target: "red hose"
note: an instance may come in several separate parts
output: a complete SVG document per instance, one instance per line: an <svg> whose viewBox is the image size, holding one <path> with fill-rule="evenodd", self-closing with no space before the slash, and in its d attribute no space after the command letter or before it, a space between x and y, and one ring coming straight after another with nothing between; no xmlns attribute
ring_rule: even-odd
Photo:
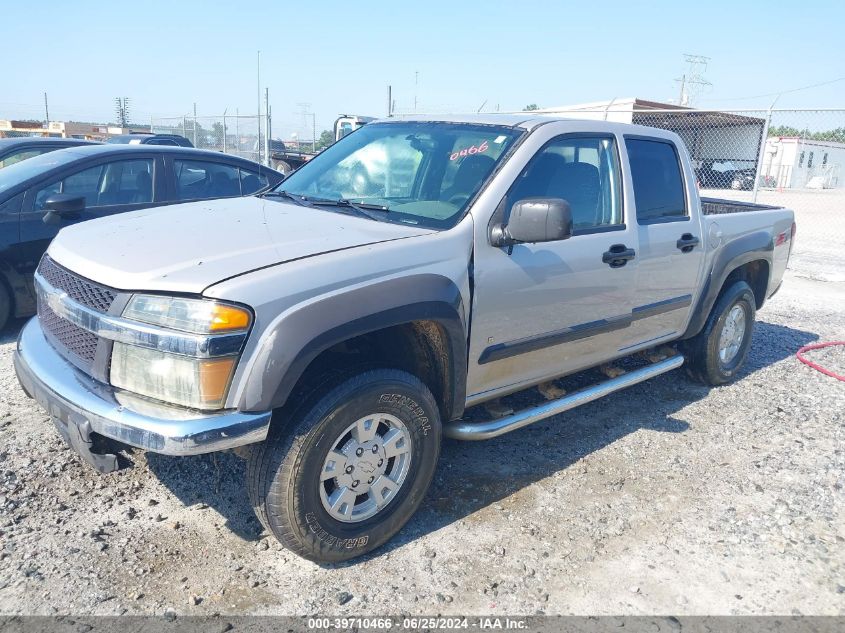
<svg viewBox="0 0 845 633"><path fill-rule="evenodd" d="M803 363L824 374L839 380L845 382L845 377L821 366L803 356L803 353L808 351L820 349L828 347L845 345L845 341L833 341L835 342L820 343L808 345L801 347L796 354L797 358Z"/></svg>

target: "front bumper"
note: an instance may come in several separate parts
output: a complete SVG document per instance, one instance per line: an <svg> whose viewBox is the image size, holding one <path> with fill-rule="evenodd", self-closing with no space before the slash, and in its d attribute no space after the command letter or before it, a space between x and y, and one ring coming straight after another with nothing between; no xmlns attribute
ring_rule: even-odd
<svg viewBox="0 0 845 633"><path fill-rule="evenodd" d="M243 413L236 411L205 413L154 403L111 388L81 372L59 355L44 337L37 318L33 318L24 327L20 334L14 359L15 368L21 387L51 415L65 440L98 470L114 470L99 466L91 460L92 432L137 448L168 455L193 455L228 449L265 440L269 428L271 413Z"/></svg>

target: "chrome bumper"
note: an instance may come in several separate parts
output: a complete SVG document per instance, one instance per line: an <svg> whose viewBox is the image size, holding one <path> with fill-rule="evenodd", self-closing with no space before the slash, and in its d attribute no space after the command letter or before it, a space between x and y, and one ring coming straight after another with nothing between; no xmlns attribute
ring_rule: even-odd
<svg viewBox="0 0 845 633"><path fill-rule="evenodd" d="M25 325L19 337L14 358L15 369L23 390L33 398L53 417L67 441L66 429L71 429L73 437L90 444L88 430L131 446L166 455L192 455L222 450L262 441L266 438L272 413L243 413L232 411L208 414L157 404L114 390L82 373L60 356L44 337L36 316ZM78 442L68 442L80 452L84 453Z"/></svg>

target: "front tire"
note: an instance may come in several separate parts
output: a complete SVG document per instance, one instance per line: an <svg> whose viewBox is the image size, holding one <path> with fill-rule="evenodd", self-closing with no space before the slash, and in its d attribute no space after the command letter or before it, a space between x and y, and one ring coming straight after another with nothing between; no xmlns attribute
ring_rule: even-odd
<svg viewBox="0 0 845 633"><path fill-rule="evenodd" d="M752 289L745 281L737 281L723 292L714 306L702 331L686 343L688 374L699 382L713 386L725 384L733 380L745 363L750 347L756 310L755 298Z"/></svg>
<svg viewBox="0 0 845 633"><path fill-rule="evenodd" d="M440 450L441 426L437 404L427 387L413 375L397 370L373 370L360 374L304 401L287 420L276 421L266 441L251 451L248 467L248 486L251 502L261 522L284 546L303 557L321 563L339 562L360 556L382 545L399 531L418 508L432 480Z"/></svg>

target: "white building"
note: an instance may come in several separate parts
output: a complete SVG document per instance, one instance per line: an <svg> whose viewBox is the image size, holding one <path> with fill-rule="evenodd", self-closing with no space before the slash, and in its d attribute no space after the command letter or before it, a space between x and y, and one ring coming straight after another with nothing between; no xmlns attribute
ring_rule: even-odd
<svg viewBox="0 0 845 633"><path fill-rule="evenodd" d="M843 178L843 165L845 165L845 143L826 141L809 140L801 137L771 137L767 139L761 172L768 185L783 188L808 188L821 189L845 187L845 178Z"/></svg>

